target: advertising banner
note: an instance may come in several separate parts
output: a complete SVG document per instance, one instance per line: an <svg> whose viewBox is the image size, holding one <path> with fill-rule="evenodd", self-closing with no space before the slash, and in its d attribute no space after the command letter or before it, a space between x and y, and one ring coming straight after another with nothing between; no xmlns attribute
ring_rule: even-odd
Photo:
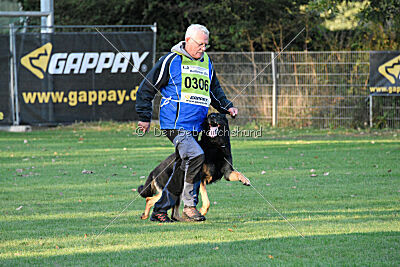
<svg viewBox="0 0 400 267"><path fill-rule="evenodd" d="M47 34L31 33L17 34L16 38L18 66L18 90L21 124L46 124L69 123L77 121L89 121L106 120L125 121L138 120L135 110L136 92L140 83L152 66L153 52L153 32L132 32L104 33L105 38L97 33L59 33Z"/></svg>
<svg viewBox="0 0 400 267"><path fill-rule="evenodd" d="M12 102L10 86L10 60L11 56L10 51L10 44L9 35L0 35L0 125L11 125L13 122L12 106L11 105Z"/></svg>
<svg viewBox="0 0 400 267"><path fill-rule="evenodd" d="M375 51L370 53L370 93L375 95L384 94L400 94L400 52Z"/></svg>

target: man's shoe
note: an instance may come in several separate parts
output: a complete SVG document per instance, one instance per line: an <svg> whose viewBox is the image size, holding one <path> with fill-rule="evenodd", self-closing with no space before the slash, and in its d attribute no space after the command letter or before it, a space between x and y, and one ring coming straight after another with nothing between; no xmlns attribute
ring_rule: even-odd
<svg viewBox="0 0 400 267"><path fill-rule="evenodd" d="M183 210L183 218L188 221L205 221L206 219L196 208L195 206L185 206Z"/></svg>
<svg viewBox="0 0 400 267"><path fill-rule="evenodd" d="M161 223L172 223L173 221L168 217L167 213L157 213L153 212L151 215L150 220L153 221L157 221Z"/></svg>

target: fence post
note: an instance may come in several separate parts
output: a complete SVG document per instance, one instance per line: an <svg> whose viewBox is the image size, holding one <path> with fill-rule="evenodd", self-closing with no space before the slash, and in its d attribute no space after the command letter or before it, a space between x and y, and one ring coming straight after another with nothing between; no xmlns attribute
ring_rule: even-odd
<svg viewBox="0 0 400 267"><path fill-rule="evenodd" d="M41 32L44 33L52 33L54 30L53 25L54 27L54 0L41 0L40 2L41 12L49 12L49 15L45 16L47 17L42 16L41 19L41 27L42 25Z"/></svg>
<svg viewBox="0 0 400 267"><path fill-rule="evenodd" d="M373 113L372 115L373 111L372 112L373 104L373 97L370 93L369 100L369 114L370 128L374 127L373 126Z"/></svg>
<svg viewBox="0 0 400 267"><path fill-rule="evenodd" d="M272 72L273 83L272 90L272 126L275 127L277 126L277 89L276 70L276 66L275 53L273 52L271 52L271 56Z"/></svg>
<svg viewBox="0 0 400 267"><path fill-rule="evenodd" d="M11 62L10 66L11 76L11 81L10 79L11 87L12 103L13 121L13 125L19 125L20 123L19 110L18 89L18 83L17 66L16 45L16 32L14 24L10 24L10 42Z"/></svg>
<svg viewBox="0 0 400 267"><path fill-rule="evenodd" d="M155 65L156 61L156 40L157 28L157 24L155 21L153 25L151 28L153 32L153 66Z"/></svg>
<svg viewBox="0 0 400 267"><path fill-rule="evenodd" d="M9 24L9 49L10 55L11 55L9 59L10 73L10 82L9 84L10 88L11 108L13 125L15 125L16 120L15 115L15 111L14 92L14 71L13 46L13 24Z"/></svg>

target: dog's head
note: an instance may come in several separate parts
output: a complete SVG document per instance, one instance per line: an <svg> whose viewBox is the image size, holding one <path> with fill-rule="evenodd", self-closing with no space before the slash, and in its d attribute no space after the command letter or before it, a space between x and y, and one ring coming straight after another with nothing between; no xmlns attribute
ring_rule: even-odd
<svg viewBox="0 0 400 267"><path fill-rule="evenodd" d="M222 125L226 125L228 124L228 120L226 119L226 115L218 113L212 113L208 115L206 120L209 125L214 127Z"/></svg>
<svg viewBox="0 0 400 267"><path fill-rule="evenodd" d="M230 142L229 137L230 135L228 121L224 114L216 113L210 113L203 124L203 129L202 140L203 140L212 145L223 148L230 146Z"/></svg>

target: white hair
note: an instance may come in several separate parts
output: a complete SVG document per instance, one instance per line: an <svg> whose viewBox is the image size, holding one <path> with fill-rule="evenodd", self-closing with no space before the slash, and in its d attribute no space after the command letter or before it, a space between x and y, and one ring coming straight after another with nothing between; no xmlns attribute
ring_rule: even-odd
<svg viewBox="0 0 400 267"><path fill-rule="evenodd" d="M185 36L185 39L189 37L192 37L196 32L200 31L209 36L209 32L207 28L205 26L198 24L192 24L187 28Z"/></svg>

